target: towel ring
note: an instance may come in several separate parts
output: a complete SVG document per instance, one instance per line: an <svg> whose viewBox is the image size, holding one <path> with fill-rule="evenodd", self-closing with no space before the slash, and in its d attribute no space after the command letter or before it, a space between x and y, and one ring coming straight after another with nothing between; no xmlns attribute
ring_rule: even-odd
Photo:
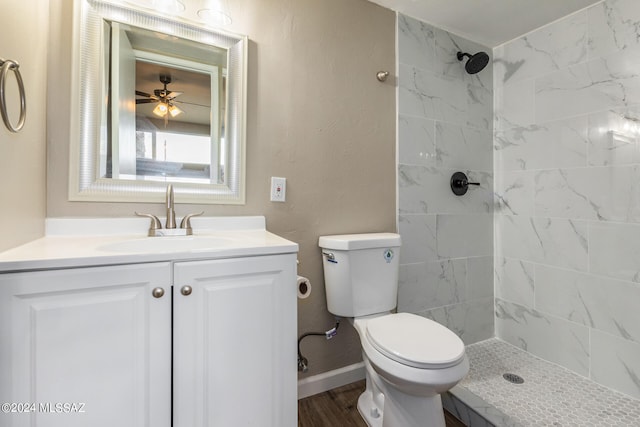
<svg viewBox="0 0 640 427"><path fill-rule="evenodd" d="M4 60L0 58L0 113L5 125L11 132L16 133L22 129L24 125L26 117L26 99L24 86L22 77L19 71L19 64L12 60ZM17 125L14 127L10 121L7 111L6 104L5 84L7 75L10 70L14 72L18 84L20 100L20 113Z"/></svg>

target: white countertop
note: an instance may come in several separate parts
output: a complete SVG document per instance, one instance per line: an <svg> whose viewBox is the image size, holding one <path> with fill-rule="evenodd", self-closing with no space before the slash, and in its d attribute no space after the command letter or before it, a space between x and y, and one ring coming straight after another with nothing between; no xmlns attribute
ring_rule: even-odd
<svg viewBox="0 0 640 427"><path fill-rule="evenodd" d="M253 216L251 217L198 217L191 220L194 236L184 237L146 237L149 224L149 220L145 218L58 218L46 220L46 236L15 248L0 253L0 273L20 271L150 262L209 259L268 255L298 252L298 245L267 231L264 217ZM185 249L187 240L192 239L196 240L200 237L211 238L220 242L212 247ZM159 239L165 240L155 250L147 252L127 249L130 242L147 241L153 245ZM178 239L173 242L182 243L173 249L169 239Z"/></svg>

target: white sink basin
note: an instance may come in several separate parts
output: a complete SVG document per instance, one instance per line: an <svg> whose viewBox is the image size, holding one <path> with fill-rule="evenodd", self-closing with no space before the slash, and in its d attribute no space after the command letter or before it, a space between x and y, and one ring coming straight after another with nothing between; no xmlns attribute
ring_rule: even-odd
<svg viewBox="0 0 640 427"><path fill-rule="evenodd" d="M226 238L207 236L170 236L168 237L151 237L128 240L106 244L97 248L100 250L109 252L128 253L161 253L202 251L211 250L228 246L231 240Z"/></svg>

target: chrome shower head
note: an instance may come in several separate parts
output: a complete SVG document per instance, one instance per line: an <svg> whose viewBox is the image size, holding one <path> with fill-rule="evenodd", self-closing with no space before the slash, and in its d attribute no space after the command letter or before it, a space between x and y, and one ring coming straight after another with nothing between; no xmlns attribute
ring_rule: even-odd
<svg viewBox="0 0 640 427"><path fill-rule="evenodd" d="M457 57L459 61L462 61L465 56L469 58L468 59L465 65L465 70L470 74L475 74L479 72L485 68L489 61L489 55L485 52L481 51L473 55L466 53L461 52L457 52Z"/></svg>

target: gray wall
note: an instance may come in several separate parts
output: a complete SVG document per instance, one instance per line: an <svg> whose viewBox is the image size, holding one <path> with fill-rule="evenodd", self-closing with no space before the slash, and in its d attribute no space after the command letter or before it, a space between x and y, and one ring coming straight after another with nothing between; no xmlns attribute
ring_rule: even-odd
<svg viewBox="0 0 640 427"><path fill-rule="evenodd" d="M491 64L479 74L469 76L455 56L458 50L473 53L482 50L492 53L487 48L406 16L398 15L399 92L398 119L398 210L399 228L403 241L397 310L415 313L438 321L456 332L467 344L493 337L493 211L492 138L493 108L492 69ZM474 181L481 182L481 187L471 187L466 195L459 197L451 192L449 181L454 171L463 171Z"/></svg>
<svg viewBox="0 0 640 427"><path fill-rule="evenodd" d="M497 203L496 214L496 332L499 337L532 353L636 398L640 397L640 34L640 3L636 0L608 0L549 25L495 49L496 114L495 159Z"/></svg>
<svg viewBox="0 0 640 427"><path fill-rule="evenodd" d="M22 244L40 237L44 234L44 224L46 196L46 106L48 15L48 3L37 0L26 0L18 2L5 1L0 4L0 15L3 21L0 27L0 58L17 61L20 65L19 70L23 79L26 93L27 117L23 130L19 133L10 133L0 120L0 128L0 213L0 251ZM19 114L19 98L13 73L9 73L6 83L7 103L12 124L17 124Z"/></svg>
<svg viewBox="0 0 640 427"><path fill-rule="evenodd" d="M395 206L395 88L392 81L382 85L375 77L378 70L393 70L395 62L395 16L393 12L364 0L236 0L228 2L234 23L227 30L247 35L250 39L249 56L247 142L247 202L245 206L176 205L177 216L204 209L206 215L266 215L268 230L300 244L299 273L311 278L314 294L299 302L298 331L326 330L333 326L333 317L326 310L320 250L317 246L318 236L325 234L396 231ZM132 216L135 210L163 215L162 204L100 203L68 202L67 197L69 131L69 111L58 104L69 97L71 40L71 0L52 1L49 86L50 112L48 126L49 137L47 211L49 217L80 216ZM355 331L346 322L333 341L310 338L303 343L303 350L310 363L308 376L361 361L360 345ZM270 176L287 177L287 203L269 202Z"/></svg>

